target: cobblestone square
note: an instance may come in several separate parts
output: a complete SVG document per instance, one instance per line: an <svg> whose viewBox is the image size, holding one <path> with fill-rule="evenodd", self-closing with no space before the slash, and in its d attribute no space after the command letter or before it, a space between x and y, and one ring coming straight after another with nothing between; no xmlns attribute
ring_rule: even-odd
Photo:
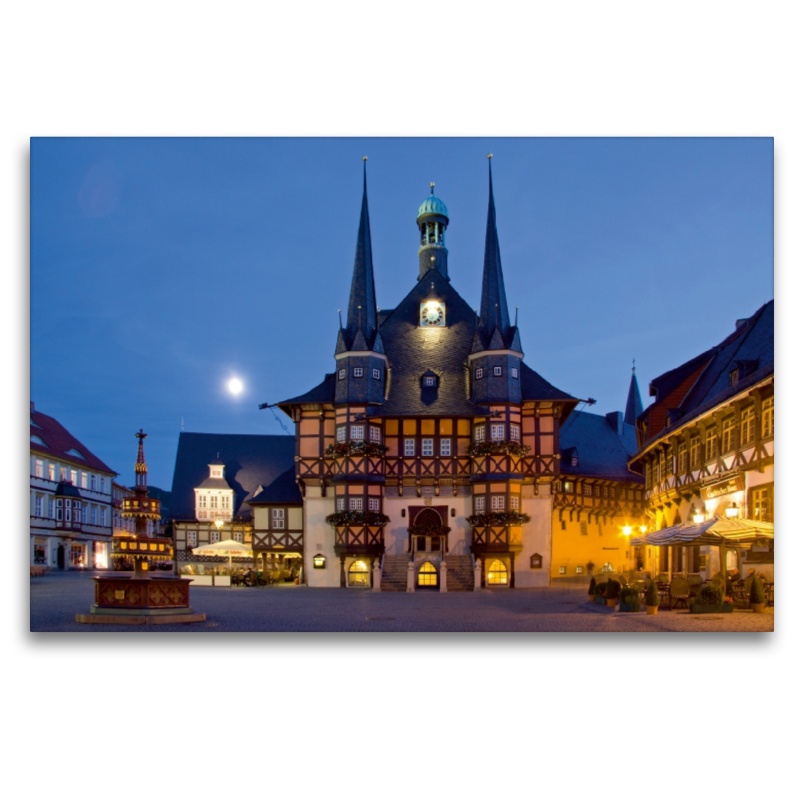
<svg viewBox="0 0 800 800"><path fill-rule="evenodd" d="M197 587L191 590L191 606L208 617L205 623L149 626L121 625L84 625L74 622L76 613L87 613L93 602L94 584L89 573L53 573L45 577L30 579L30 628L32 632L179 632L183 633L262 632L699 632L772 632L774 628L774 608L760 614L741 608L730 614L693 615L684 610L660 611L653 617L644 612L624 613L590 603L584 589L572 588L525 589L440 593L375 593L368 591L281 586L250 588Z"/></svg>

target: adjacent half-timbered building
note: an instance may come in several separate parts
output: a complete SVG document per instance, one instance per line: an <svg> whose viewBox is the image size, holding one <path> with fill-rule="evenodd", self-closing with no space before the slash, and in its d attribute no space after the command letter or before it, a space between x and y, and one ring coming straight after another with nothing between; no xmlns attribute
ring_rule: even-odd
<svg viewBox="0 0 800 800"><path fill-rule="evenodd" d="M510 316L502 272L490 166L488 212L480 309L473 310L452 285L445 237L450 219L445 204L431 192L418 209L419 270L409 294L392 310L379 310L374 281L365 172L361 215L348 309L337 336L334 371L309 392L278 404L296 424L296 479L303 496L306 580L310 586L379 586L384 590L469 589L482 586L548 586L551 568L552 485L560 476L560 430L580 400L553 386L526 364L516 318Z"/></svg>
<svg viewBox="0 0 800 800"><path fill-rule="evenodd" d="M649 527L652 531L716 514L773 523L774 491L774 301L769 301L748 319L737 320L735 329L723 342L650 382L650 392L655 401L638 418L637 429L639 448L630 465L644 470ZM641 547L649 568L666 572L699 572L708 578L720 570L718 547L699 546ZM758 572L773 574L772 544L728 550L726 569L738 568L743 575L756 566Z"/></svg>
<svg viewBox="0 0 800 800"><path fill-rule="evenodd" d="M294 477L295 440L288 436L182 433L179 439L171 496L171 516L175 555L178 569L185 573L201 574L228 563L226 558L193 555L192 548L228 539L252 546L259 569L299 574L304 552L302 517L302 499ZM239 559L240 563L250 565L252 559Z"/></svg>
<svg viewBox="0 0 800 800"><path fill-rule="evenodd" d="M553 483L553 525L551 578L554 583L579 579L591 573L619 573L643 568L630 544L631 534L639 532L646 521L644 513L644 481L640 473L630 469L628 462L637 449L635 421L643 409L636 376L634 370L631 379L625 413L613 412L604 416L575 410L561 429L561 477Z"/></svg>

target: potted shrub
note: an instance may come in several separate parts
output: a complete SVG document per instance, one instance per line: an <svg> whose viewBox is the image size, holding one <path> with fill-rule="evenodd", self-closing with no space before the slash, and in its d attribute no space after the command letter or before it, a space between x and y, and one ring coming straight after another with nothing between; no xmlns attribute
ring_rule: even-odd
<svg viewBox="0 0 800 800"><path fill-rule="evenodd" d="M691 603L690 608L690 613L732 613L734 608L732 600L724 595L724 591L722 585L716 581L702 586L698 594Z"/></svg>
<svg viewBox="0 0 800 800"><path fill-rule="evenodd" d="M605 595L607 587L607 582L601 582L596 584L596 591L595 602L599 604L605 605L606 603Z"/></svg>
<svg viewBox="0 0 800 800"><path fill-rule="evenodd" d="M640 602L638 590L632 587L623 587L620 592L620 612L639 612L641 609L641 602Z"/></svg>
<svg viewBox="0 0 800 800"><path fill-rule="evenodd" d="M645 602L647 614L652 615L657 615L659 604L659 597L657 585L655 580L651 579L646 589Z"/></svg>
<svg viewBox="0 0 800 800"><path fill-rule="evenodd" d="M616 606L619 596L621 585L618 581L611 579L607 582L605 597L607 606L612 608Z"/></svg>
<svg viewBox="0 0 800 800"><path fill-rule="evenodd" d="M763 583L758 575L753 575L753 576L750 588L749 599L751 609L756 613L763 613L765 608L766 601Z"/></svg>
<svg viewBox="0 0 800 800"><path fill-rule="evenodd" d="M596 579L592 576L589 586L588 592L591 601L594 601L596 596Z"/></svg>

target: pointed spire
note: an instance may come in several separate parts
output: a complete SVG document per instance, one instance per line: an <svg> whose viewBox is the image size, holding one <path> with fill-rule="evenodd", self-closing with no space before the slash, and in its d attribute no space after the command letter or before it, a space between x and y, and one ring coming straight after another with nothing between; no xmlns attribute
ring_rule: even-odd
<svg viewBox="0 0 800 800"><path fill-rule="evenodd" d="M363 192L361 214L358 233L356 253L347 316L346 330L350 339L353 339L359 327L367 341L371 340L377 328L377 310L375 294L367 194L366 169L366 157L364 157Z"/></svg>
<svg viewBox="0 0 800 800"><path fill-rule="evenodd" d="M480 315L484 325L489 325L491 320L499 327L504 339L509 334L510 323L500 257L499 239L497 231L491 167L491 154L489 154L489 203L487 221ZM490 333L487 329L484 333L484 338L488 339Z"/></svg>
<svg viewBox="0 0 800 800"><path fill-rule="evenodd" d="M643 406L636 376L635 359L633 361L632 372L625 412L624 421L626 424L635 425L636 420L643 411Z"/></svg>

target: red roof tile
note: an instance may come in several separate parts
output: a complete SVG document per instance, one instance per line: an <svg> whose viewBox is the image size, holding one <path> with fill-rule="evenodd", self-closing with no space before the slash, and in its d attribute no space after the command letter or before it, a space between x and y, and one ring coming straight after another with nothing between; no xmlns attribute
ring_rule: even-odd
<svg viewBox="0 0 800 800"><path fill-rule="evenodd" d="M37 411L31 410L30 415L30 421L31 449L49 456L54 460L67 461L76 464L81 464L91 469L113 475L117 474L53 418ZM82 457L70 454L70 450L78 451ZM38 437L44 444L35 441L33 437Z"/></svg>

